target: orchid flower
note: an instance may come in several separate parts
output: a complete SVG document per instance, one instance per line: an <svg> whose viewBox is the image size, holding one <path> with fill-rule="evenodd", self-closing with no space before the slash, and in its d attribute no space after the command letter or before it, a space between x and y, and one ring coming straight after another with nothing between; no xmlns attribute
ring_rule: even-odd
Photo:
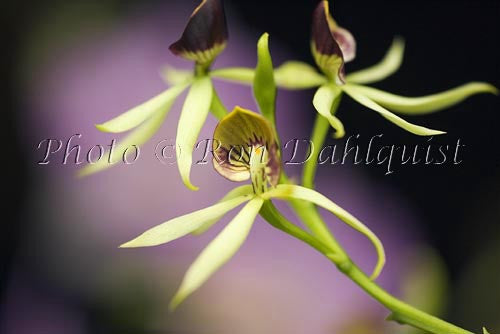
<svg viewBox="0 0 500 334"><path fill-rule="evenodd" d="M194 191L198 189L190 182L190 171L192 163L192 151L210 110L220 117L219 100L208 74L212 63L215 59L225 48L228 36L224 10L221 0L203 0L199 6L194 10L180 39L170 46L170 51L174 54L194 62L195 66L194 75L184 75L170 88L155 97L104 123L95 126L102 132L115 133L121 133L134 129L131 133L118 144L114 151L121 155L127 154L126 149L132 145L140 146L147 142L159 129L177 97L185 90L190 87L183 106L177 129L176 148L177 161L182 179L186 186ZM103 159L97 163L88 165L78 172L81 176L91 174L113 166Z"/></svg>
<svg viewBox="0 0 500 334"><path fill-rule="evenodd" d="M329 211L353 228L364 235L373 243L378 255L378 260L372 275L372 279L376 278L381 271L385 261L385 254L381 241L373 232L356 218L323 195L314 190L291 184L278 184L281 166L279 149L272 125L265 117L248 110L237 107L225 116L216 127L213 138L213 164L216 171L229 180L237 182L251 179L251 185L243 185L232 190L215 205L172 219L145 232L138 237L122 245L123 248L143 247L161 245L191 233L198 234L206 230L227 213L239 206L246 203L240 211L222 231L201 253L188 270L177 292L169 305L174 308L199 287L219 268L233 256L245 241L256 218L266 201L277 199L287 200L292 199L310 202Z"/></svg>
<svg viewBox="0 0 500 334"><path fill-rule="evenodd" d="M317 72L313 66L299 61L290 61L286 62L276 69L274 74L277 86L287 89L306 89L319 87L313 99L313 105L320 115L327 119L330 124L335 130L335 137L340 138L344 136L344 127L340 120L331 113L340 102L341 94L345 93L362 105L377 112L386 119L400 127L416 135L427 136L443 134L446 132L426 128L408 122L389 110L405 115L423 115L444 109L460 102L472 95L480 93L489 93L498 94L498 90L490 84L478 82L472 82L444 92L421 97L410 97L400 96L363 85L385 79L398 70L402 62L404 47L404 41L399 38L395 39L387 54L379 64L351 74L345 74L345 64L356 57L356 42L351 33L337 24L330 14L328 0L321 0L314 11L313 19L311 49L316 64L322 73ZM254 70L249 68L227 68L213 71L210 76L217 78L249 84L253 82Z"/></svg>

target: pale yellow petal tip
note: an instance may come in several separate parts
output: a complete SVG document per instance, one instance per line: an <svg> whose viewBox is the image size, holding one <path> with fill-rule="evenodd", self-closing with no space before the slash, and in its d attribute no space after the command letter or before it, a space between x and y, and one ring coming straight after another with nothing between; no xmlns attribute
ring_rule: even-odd
<svg viewBox="0 0 500 334"><path fill-rule="evenodd" d="M401 36L397 35L398 36L395 36L393 40L393 44L398 46L399 47L404 47L406 43L405 40L405 38Z"/></svg>
<svg viewBox="0 0 500 334"><path fill-rule="evenodd" d="M332 135L334 139L340 139L344 137L345 135L345 131L341 130L343 131L335 131Z"/></svg>
<svg viewBox="0 0 500 334"><path fill-rule="evenodd" d="M468 86L473 92L473 93L469 95L473 95L475 90L475 94L482 93L490 93L498 96L500 92L499 92L498 88L491 84L486 82L471 82L467 84L464 86Z"/></svg>
<svg viewBox="0 0 500 334"><path fill-rule="evenodd" d="M487 91L497 96L499 95L499 89L494 86L490 84L486 84L488 85L488 87Z"/></svg>
<svg viewBox="0 0 500 334"><path fill-rule="evenodd" d="M381 243L380 246L381 247L377 247L377 251L378 255L379 258L375 267L370 277L370 280L375 281L380 275L385 265L386 261L385 251Z"/></svg>
<svg viewBox="0 0 500 334"><path fill-rule="evenodd" d="M261 40L263 43L268 41L269 37L269 33L268 32L264 32L259 39L259 43Z"/></svg>
<svg viewBox="0 0 500 334"><path fill-rule="evenodd" d="M184 296L179 293L177 293L172 299L170 302L168 307L169 311L170 312L174 312L178 307L184 300L186 296Z"/></svg>
<svg viewBox="0 0 500 334"><path fill-rule="evenodd" d="M198 191L199 189L199 187L195 186L191 183L189 179L184 179L183 181L185 186L190 190L194 191Z"/></svg>
<svg viewBox="0 0 500 334"><path fill-rule="evenodd" d="M431 136L444 135L448 133L445 131L431 129L425 128L423 130L417 131L411 131L405 130L416 135L421 136Z"/></svg>
<svg viewBox="0 0 500 334"><path fill-rule="evenodd" d="M444 135L448 133L446 131L434 130L433 130L431 135Z"/></svg>
<svg viewBox="0 0 500 334"><path fill-rule="evenodd" d="M380 261L377 265L370 277L370 280L375 281L380 275L385 265L385 259L381 261Z"/></svg>
<svg viewBox="0 0 500 334"><path fill-rule="evenodd" d="M490 334L486 328L485 327L481 328L483 329L483 334Z"/></svg>
<svg viewBox="0 0 500 334"><path fill-rule="evenodd" d="M104 125L106 124L95 124L95 126L100 132L109 133L113 132L113 131Z"/></svg>
<svg viewBox="0 0 500 334"><path fill-rule="evenodd" d="M141 246L137 245L135 241L136 239L129 241L120 245L118 248L136 248Z"/></svg>
<svg viewBox="0 0 500 334"><path fill-rule="evenodd" d="M76 178L80 179L88 176L92 174L93 172L87 167L80 168L76 173Z"/></svg>

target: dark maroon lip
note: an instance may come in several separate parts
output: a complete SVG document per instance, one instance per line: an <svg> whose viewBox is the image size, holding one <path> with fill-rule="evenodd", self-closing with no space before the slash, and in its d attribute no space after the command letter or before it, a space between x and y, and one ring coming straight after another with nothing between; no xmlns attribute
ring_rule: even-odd
<svg viewBox="0 0 500 334"><path fill-rule="evenodd" d="M182 56L188 53L197 53L207 51L225 44L228 38L227 23L223 4L221 0L204 0L195 10L191 16L183 33L180 39L169 47L170 51L176 55Z"/></svg>
<svg viewBox="0 0 500 334"><path fill-rule="evenodd" d="M318 5L313 13L312 36L313 41L317 52L323 55L335 55L343 58L343 54L339 44L335 39L330 29L328 22L328 8L327 10L328 2L326 1L321 1Z"/></svg>

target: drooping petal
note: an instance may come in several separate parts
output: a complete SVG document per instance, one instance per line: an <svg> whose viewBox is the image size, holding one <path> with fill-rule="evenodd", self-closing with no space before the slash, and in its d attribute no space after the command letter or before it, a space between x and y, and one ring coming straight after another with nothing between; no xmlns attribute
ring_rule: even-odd
<svg viewBox="0 0 500 334"><path fill-rule="evenodd" d="M211 105L213 94L213 87L209 77L201 77L194 81L184 103L178 125L176 143L176 151L178 167L184 184L191 190L199 189L193 185L190 180L190 173L192 162L192 152L197 140L202 127L207 117Z"/></svg>
<svg viewBox="0 0 500 334"><path fill-rule="evenodd" d="M317 6L313 14L312 36L311 47L312 53L316 63L321 70L329 77L335 79L338 84L342 84L344 81L344 60L342 51L340 46L335 39L331 30L331 19L328 6L328 1L323 0Z"/></svg>
<svg viewBox="0 0 500 334"><path fill-rule="evenodd" d="M252 166L252 158L257 156L251 153L261 154L260 159L263 164L265 181L274 186L278 183L281 167L279 149L272 127L269 121L262 116L253 112L237 106L235 109L221 120L217 126L214 132L213 150L214 154L213 164L215 169L223 176L229 180L238 182L250 179Z"/></svg>
<svg viewBox="0 0 500 334"><path fill-rule="evenodd" d="M180 39L169 47L171 52L184 58L205 65L210 65L217 55L222 52L226 45L228 36L226 19L223 5L221 0L203 0L192 14L186 27Z"/></svg>
<svg viewBox="0 0 500 334"><path fill-rule="evenodd" d="M330 84L321 86L317 91L313 99L313 104L318 113L327 119L332 127L335 129L335 138L342 138L345 134L344 126L340 120L331 113L333 109L340 101L342 91L339 87L335 85Z"/></svg>
<svg viewBox="0 0 500 334"><path fill-rule="evenodd" d="M226 202L227 201L241 196L248 195L253 193L253 190L251 185L244 185L235 188L225 195L218 203ZM221 219L223 215L220 216L215 218L204 223L198 228L192 232L195 235L199 235L205 232L206 231L213 225Z"/></svg>
<svg viewBox="0 0 500 334"><path fill-rule="evenodd" d="M395 38L393 41L391 46L381 62L375 65L359 71L351 73L346 76L346 81L349 83L361 83L366 84L376 82L384 79L396 72L401 66L403 58L405 46L404 40L401 38Z"/></svg>
<svg viewBox="0 0 500 334"><path fill-rule="evenodd" d="M462 101L475 94L485 93L498 94L498 90L493 86L487 83L473 82L443 92L421 97L409 97L401 96L379 90L374 88L363 86L353 85L358 91L379 104L390 109L403 114L414 115L422 115L438 111L449 107Z"/></svg>
<svg viewBox="0 0 500 334"><path fill-rule="evenodd" d="M198 288L236 253L246 239L249 233L254 221L262 206L263 202L262 198L256 197L249 202L223 230L201 253L189 268L177 292L170 303L170 308L174 309L188 296Z"/></svg>
<svg viewBox="0 0 500 334"><path fill-rule="evenodd" d="M185 90L189 83L182 83L168 89L162 93L140 105L133 108L113 119L104 123L96 125L99 130L103 132L117 133L124 132L136 127L156 113L166 109L169 110L177 97Z"/></svg>
<svg viewBox="0 0 500 334"><path fill-rule="evenodd" d="M435 130L412 124L408 122L384 108L369 98L358 90L357 88L350 85L342 85L342 90L359 103L370 109L371 109L377 112L385 118L396 125L414 134L422 136L429 136L445 134L443 131Z"/></svg>
<svg viewBox="0 0 500 334"><path fill-rule="evenodd" d="M255 98L259 106L261 112L268 120L273 121L275 116L276 93L277 93L274 77L273 64L268 45L269 34L265 33L260 38L257 45L257 50L258 60L255 72L253 86L253 90Z"/></svg>
<svg viewBox="0 0 500 334"><path fill-rule="evenodd" d="M122 248L150 247L163 244L179 238L188 234L196 230L206 222L220 217L250 199L252 195L243 195L214 205L170 220L154 227L148 230L136 238L120 246Z"/></svg>
<svg viewBox="0 0 500 334"><path fill-rule="evenodd" d="M97 162L92 164L88 164L77 172L78 177L84 177L109 168L119 164L127 159L131 155L137 154L137 150L155 134L161 126L173 102L161 110L154 114L147 120L135 129L122 140L119 141L115 148L111 150L107 150Z"/></svg>
<svg viewBox="0 0 500 334"><path fill-rule="evenodd" d="M252 84L254 79L254 68L236 67L233 68L229 68L215 69L209 73L211 77L224 80L241 83L248 84Z"/></svg>
<svg viewBox="0 0 500 334"><path fill-rule="evenodd" d="M292 90L299 89L307 89L319 86L327 82L327 78L319 73L317 71L314 67L306 63L298 61L287 61L274 70L275 80L278 87Z"/></svg>
<svg viewBox="0 0 500 334"><path fill-rule="evenodd" d="M378 256L378 260L372 275L372 279L378 277L385 263L385 252L381 241L373 232L355 217L323 195L311 189L295 185L281 184L275 188L270 190L261 197L267 199L273 198L288 199L297 199L307 201L312 203L329 211L354 229L366 236L371 241L375 248Z"/></svg>

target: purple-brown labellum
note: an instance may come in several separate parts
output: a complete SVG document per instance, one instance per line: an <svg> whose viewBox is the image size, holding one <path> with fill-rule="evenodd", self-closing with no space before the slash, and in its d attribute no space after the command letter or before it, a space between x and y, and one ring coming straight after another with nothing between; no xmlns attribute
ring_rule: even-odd
<svg viewBox="0 0 500 334"><path fill-rule="evenodd" d="M228 37L227 26L224 8L221 0L203 0L199 6L194 10L184 31L180 39L171 45L169 49L174 54L203 65L209 65L215 58L225 48Z"/></svg>
<svg viewBox="0 0 500 334"><path fill-rule="evenodd" d="M317 64L326 75L335 78L338 83L344 83L344 63L354 59L356 50L356 43L351 33L347 30L338 26L330 14L327 0L321 0L313 14L312 37L311 45L314 58Z"/></svg>
<svg viewBox="0 0 500 334"><path fill-rule="evenodd" d="M333 29L331 29L335 40L336 40L340 47L342 51L345 62L349 62L355 59L356 53L356 42L353 36L348 30L335 25Z"/></svg>
<svg viewBox="0 0 500 334"><path fill-rule="evenodd" d="M260 183L269 183L273 186L278 184L281 168L279 148L271 125L267 119L260 115L251 111L237 107L221 120L214 131L213 150L214 157L213 164L217 172L229 180L238 182L243 181L255 176L251 174L252 162L262 163L264 171L261 176L265 179ZM255 155L252 160L252 154L257 154Z"/></svg>

